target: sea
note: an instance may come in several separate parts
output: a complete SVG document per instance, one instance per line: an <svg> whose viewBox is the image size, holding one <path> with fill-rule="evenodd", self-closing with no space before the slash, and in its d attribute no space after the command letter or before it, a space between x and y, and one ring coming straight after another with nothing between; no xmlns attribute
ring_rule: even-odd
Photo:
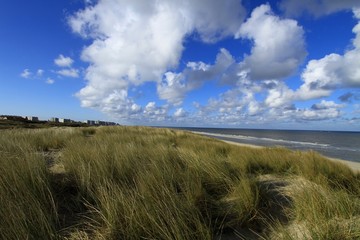
<svg viewBox="0 0 360 240"><path fill-rule="evenodd" d="M204 133L217 134L212 136L219 139L248 144L271 147L276 146L280 146L295 150L306 151L312 150L320 153L325 156L332 158L336 158L356 162L360 162L360 132L340 131L318 131L296 130L270 130L248 129L213 128L181 128L181 129L195 132Z"/></svg>

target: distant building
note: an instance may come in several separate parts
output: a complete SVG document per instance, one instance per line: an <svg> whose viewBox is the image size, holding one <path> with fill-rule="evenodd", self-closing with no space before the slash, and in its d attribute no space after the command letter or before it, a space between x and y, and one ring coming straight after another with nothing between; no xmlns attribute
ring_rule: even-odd
<svg viewBox="0 0 360 240"><path fill-rule="evenodd" d="M118 125L114 122L106 122L105 124L108 126L113 126Z"/></svg>
<svg viewBox="0 0 360 240"><path fill-rule="evenodd" d="M88 120L84 122L87 124L93 126L112 126L117 125L117 124L113 122L109 122L97 120L96 121L94 120Z"/></svg>
<svg viewBox="0 0 360 240"><path fill-rule="evenodd" d="M89 120L85 121L85 123L92 126L93 125L95 125L95 121L93 120Z"/></svg>
<svg viewBox="0 0 360 240"><path fill-rule="evenodd" d="M32 122L39 121L39 118L34 116L26 116L25 119L27 119L29 121L34 121Z"/></svg>
<svg viewBox="0 0 360 240"><path fill-rule="evenodd" d="M59 122L59 118L53 117L48 120L51 122L59 123L57 122Z"/></svg>
<svg viewBox="0 0 360 240"><path fill-rule="evenodd" d="M72 120L68 119L59 118L59 122L62 123L70 123L71 121Z"/></svg>

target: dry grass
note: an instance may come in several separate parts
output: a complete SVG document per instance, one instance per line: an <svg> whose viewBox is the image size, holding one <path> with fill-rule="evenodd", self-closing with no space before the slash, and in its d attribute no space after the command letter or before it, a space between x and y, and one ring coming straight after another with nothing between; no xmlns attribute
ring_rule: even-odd
<svg viewBox="0 0 360 240"><path fill-rule="evenodd" d="M0 239L206 239L223 238L230 239L355 239L360 238L359 228L360 210L360 176L343 165L331 162L314 152L300 153L281 148L255 149L230 145L216 140L181 131L140 127L101 127L97 128L66 128L31 130L2 130L0 136L0 157L1 161L0 176Z"/></svg>

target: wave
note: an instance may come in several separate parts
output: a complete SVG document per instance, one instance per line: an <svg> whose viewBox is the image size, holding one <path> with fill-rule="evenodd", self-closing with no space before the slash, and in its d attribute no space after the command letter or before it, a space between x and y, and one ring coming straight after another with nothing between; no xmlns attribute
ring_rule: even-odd
<svg viewBox="0 0 360 240"><path fill-rule="evenodd" d="M343 147L334 146L329 144L316 142L298 141L282 139L271 138L263 137L257 137L244 135L234 134L214 133L194 131L193 132L205 135L217 137L230 138L234 140L242 140L248 142L250 142L256 144L263 143L267 146L267 143L271 145L275 144L294 147L296 148L296 146L300 148L303 147L307 147L317 149L329 149L341 151L360 152L360 148Z"/></svg>
<svg viewBox="0 0 360 240"><path fill-rule="evenodd" d="M243 135L225 134L217 133L197 132L198 133L205 135L215 136L243 140L251 141L256 142L262 141L265 142L271 142L282 143L288 145L304 145L320 147L325 148L331 147L331 145L322 143L314 142L309 142L297 141L281 139L270 138L262 137L256 137Z"/></svg>
<svg viewBox="0 0 360 240"><path fill-rule="evenodd" d="M231 137L239 139L251 140L256 141L262 141L273 142L284 143L294 145L305 145L321 147L327 148L325 147L331 147L331 145L322 143L314 142L309 142L297 141L281 139L267 138L254 137L250 136L236 135L231 135Z"/></svg>
<svg viewBox="0 0 360 240"><path fill-rule="evenodd" d="M309 150L309 149L317 151L329 157L345 159L351 161L360 162L360 145L357 140L359 135L354 136L353 134L344 136L344 132L338 133L325 134L317 132L314 132L314 136L310 136L309 137L310 132L306 132L304 140L300 138L305 135L304 134L297 139L295 139L296 135L294 134L294 138L288 141L287 136L282 136L277 131L274 137L270 136L252 136L247 134L231 133L218 132L218 133L191 129L192 132L207 136L236 142L245 143L263 146L281 146L295 150ZM286 135L290 135L286 131ZM313 137L314 141L310 140Z"/></svg>

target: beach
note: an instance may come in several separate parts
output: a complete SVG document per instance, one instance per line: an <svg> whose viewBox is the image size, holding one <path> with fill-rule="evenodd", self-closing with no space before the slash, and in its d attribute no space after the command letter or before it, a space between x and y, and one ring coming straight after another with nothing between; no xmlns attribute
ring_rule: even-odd
<svg viewBox="0 0 360 240"><path fill-rule="evenodd" d="M202 135L215 138L227 143L239 146L255 148L262 148L265 146L254 145L256 144L240 143L235 141L231 141L227 134L222 134L212 133L202 132L192 131L193 133ZM341 159L337 158L335 158L324 156L328 159L332 161L340 162L346 165L356 172L360 172L360 163ZM228 139L226 140L222 139L224 138Z"/></svg>

